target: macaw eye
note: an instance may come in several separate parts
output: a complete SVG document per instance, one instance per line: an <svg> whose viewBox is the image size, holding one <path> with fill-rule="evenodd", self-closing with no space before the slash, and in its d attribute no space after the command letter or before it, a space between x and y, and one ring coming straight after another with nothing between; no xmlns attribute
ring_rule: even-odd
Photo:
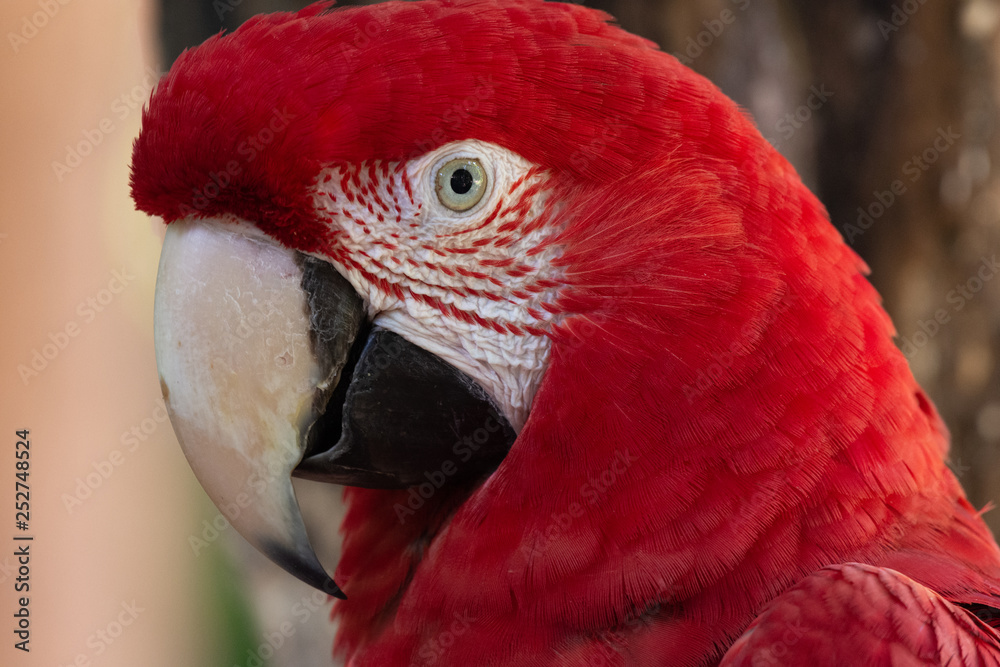
<svg viewBox="0 0 1000 667"><path fill-rule="evenodd" d="M436 192L441 203L450 210L459 212L468 210L477 204L482 198L487 188L488 181L486 172L478 160L471 158L457 158L447 162L438 170L436 178Z"/></svg>

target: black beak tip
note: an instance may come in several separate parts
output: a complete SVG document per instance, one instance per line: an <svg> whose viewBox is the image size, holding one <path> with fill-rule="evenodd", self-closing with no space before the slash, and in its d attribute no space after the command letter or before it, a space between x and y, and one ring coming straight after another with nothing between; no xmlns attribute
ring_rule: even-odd
<svg viewBox="0 0 1000 667"><path fill-rule="evenodd" d="M346 600L347 596L327 573L311 551L306 554L294 552L281 545L272 543L263 551L275 563L302 581L327 594L342 600Z"/></svg>
<svg viewBox="0 0 1000 667"><path fill-rule="evenodd" d="M331 578L327 577L322 589L320 589L332 596L341 600L346 600L347 596Z"/></svg>

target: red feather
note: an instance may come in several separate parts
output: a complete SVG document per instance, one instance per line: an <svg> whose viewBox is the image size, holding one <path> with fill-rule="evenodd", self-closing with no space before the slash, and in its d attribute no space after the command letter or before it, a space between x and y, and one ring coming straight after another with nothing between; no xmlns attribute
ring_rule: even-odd
<svg viewBox="0 0 1000 667"><path fill-rule="evenodd" d="M774 600L727 653L720 667L758 667L801 664L838 666L852 664L935 667L941 665L963 667L1000 665L1000 638L995 631L965 610L950 603L924 586L893 570L851 563L826 568L802 580Z"/></svg>
<svg viewBox="0 0 1000 667"><path fill-rule="evenodd" d="M321 13L319 8L258 18L183 55L154 93L134 152L132 186L138 207L170 221L190 215L243 217L293 248L333 254L334 245L310 198L321 165L409 158L456 139L475 138L500 144L546 169L561 204L563 289L556 307L567 316L552 332L551 361L517 442L497 471L478 488L435 495L401 526L394 505L407 502L407 492L350 490L343 559L337 575L350 598L335 609L341 624L337 647L356 664L714 664L776 596L737 651L755 651L756 638L783 631L782 611L855 572L878 581L883 590L855 582L846 594L859 613L869 592L901 621L890 628L915 657L944 647L918 638L920 622L987 656L996 655L996 635L953 604L1000 606L1000 549L944 464L948 434L891 340L894 332L859 259L843 244L820 204L739 108L705 80L650 44L607 23L603 14L570 4L472 1L396 3ZM874 650L866 664L890 664L881 625L822 599L809 609L830 622L814 629L846 651ZM276 117L288 124L262 141ZM260 145L250 160L244 150L255 137Z"/></svg>

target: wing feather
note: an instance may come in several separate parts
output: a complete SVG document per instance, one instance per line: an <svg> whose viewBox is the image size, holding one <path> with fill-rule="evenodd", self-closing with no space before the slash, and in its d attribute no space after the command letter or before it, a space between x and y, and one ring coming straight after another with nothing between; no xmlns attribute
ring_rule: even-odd
<svg viewBox="0 0 1000 667"><path fill-rule="evenodd" d="M836 665L985 667L1000 665L1000 635L968 610L947 600L939 594L894 570L856 563L848 563L823 568L787 590L769 604L724 656L720 667L760 667L770 665Z"/></svg>

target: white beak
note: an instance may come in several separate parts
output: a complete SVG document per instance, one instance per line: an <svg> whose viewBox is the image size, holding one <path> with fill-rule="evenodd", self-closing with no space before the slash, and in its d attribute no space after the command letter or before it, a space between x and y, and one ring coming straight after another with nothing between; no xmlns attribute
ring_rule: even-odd
<svg viewBox="0 0 1000 667"><path fill-rule="evenodd" d="M303 456L305 432L316 417L314 399L317 390L336 385L341 368L322 370L311 349L309 308L302 287L301 255L274 243L250 227L225 221L177 221L168 225L159 266L154 312L156 357L164 397L181 447L201 485L238 532L271 559L302 580L333 595L343 595L318 560L310 544L291 483L291 473Z"/></svg>

